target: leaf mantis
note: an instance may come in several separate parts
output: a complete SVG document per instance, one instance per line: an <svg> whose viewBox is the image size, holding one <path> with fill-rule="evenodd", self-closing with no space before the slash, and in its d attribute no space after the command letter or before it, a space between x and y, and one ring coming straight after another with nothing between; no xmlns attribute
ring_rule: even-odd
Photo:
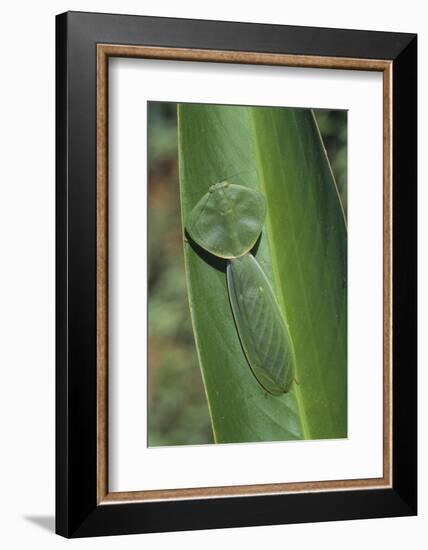
<svg viewBox="0 0 428 550"><path fill-rule="evenodd" d="M288 328L281 314L275 295L267 278L256 259L251 252L261 233L266 216L266 202L260 191L223 181L210 186L208 191L195 206L190 213L186 226L189 235L197 244L213 255L227 260L227 286L232 312L237 330L246 359L258 383L270 394L278 396L288 392L294 379L295 359L293 346Z"/></svg>

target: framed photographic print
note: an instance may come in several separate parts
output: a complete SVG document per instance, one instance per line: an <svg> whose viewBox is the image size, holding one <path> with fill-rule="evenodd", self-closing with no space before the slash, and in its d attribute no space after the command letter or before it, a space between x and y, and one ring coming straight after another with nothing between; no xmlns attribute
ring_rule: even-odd
<svg viewBox="0 0 428 550"><path fill-rule="evenodd" d="M414 515L417 509L416 390L416 35L407 34L70 12L57 16L57 458L57 533L71 537Z"/></svg>

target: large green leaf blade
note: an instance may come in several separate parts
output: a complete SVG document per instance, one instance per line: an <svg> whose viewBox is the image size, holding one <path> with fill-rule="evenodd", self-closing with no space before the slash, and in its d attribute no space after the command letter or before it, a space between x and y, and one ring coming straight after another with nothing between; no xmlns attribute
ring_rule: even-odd
<svg viewBox="0 0 428 550"><path fill-rule="evenodd" d="M194 332L216 441L263 441L302 438L330 438L345 437L347 432L346 323L346 225L333 177L312 112L308 110L186 105L179 108L180 173L183 225L192 209L211 184L226 179L252 188L258 187L267 198L268 212L267 223L255 255L272 284L295 346L298 382L288 394L279 398L265 394L252 375L242 350L234 324L226 289L225 262L210 255L190 242L185 245L185 260Z"/></svg>
<svg viewBox="0 0 428 550"><path fill-rule="evenodd" d="M289 325L296 352L298 384L296 394L305 437L316 438L338 438L347 436L347 234L344 216L334 180L312 111L300 109L252 108L252 115L260 187L268 202L267 229L276 289Z"/></svg>
<svg viewBox="0 0 428 550"><path fill-rule="evenodd" d="M267 441L297 439L303 436L295 398L294 390L281 397L274 397L264 391L254 377L245 358L235 326L228 297L226 281L226 262L207 253L190 241L185 243L185 261L190 305L196 345L208 400L215 442ZM256 169L256 160L251 108L201 105L180 105L178 113L180 178L183 228L191 211L211 184L227 179L232 182L254 188L259 186ZM273 284L272 261L265 231L257 247L256 257Z"/></svg>

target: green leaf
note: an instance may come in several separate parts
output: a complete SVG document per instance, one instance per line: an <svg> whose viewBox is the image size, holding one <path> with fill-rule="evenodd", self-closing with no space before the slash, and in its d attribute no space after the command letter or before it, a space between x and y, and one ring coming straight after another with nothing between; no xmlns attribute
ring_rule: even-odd
<svg viewBox="0 0 428 550"><path fill-rule="evenodd" d="M185 265L194 334L216 442L270 441L306 438L342 437L346 435L346 230L340 203L319 134L311 111L200 105L180 105L178 111L179 151L182 218L184 228L193 208L213 184L224 180L261 191L267 202L267 219L262 235L253 252L272 286L295 347L297 384L286 394L278 397L266 393L254 377L243 352L232 314L226 283L226 261L208 253L190 239L185 244Z"/></svg>
<svg viewBox="0 0 428 550"><path fill-rule="evenodd" d="M287 318L295 347L298 385L295 391L306 438L338 438L347 436L347 233L343 211L330 167L312 111L300 109L283 109L253 108L252 113L260 187L268 202L267 225L275 283L279 299Z"/></svg>

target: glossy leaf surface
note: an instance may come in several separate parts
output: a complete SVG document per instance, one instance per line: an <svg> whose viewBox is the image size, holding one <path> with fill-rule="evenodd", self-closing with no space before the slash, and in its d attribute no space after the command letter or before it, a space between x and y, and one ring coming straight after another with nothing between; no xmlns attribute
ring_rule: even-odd
<svg viewBox="0 0 428 550"><path fill-rule="evenodd" d="M292 384L289 392L278 397L265 392L249 368L236 328L228 296L225 261L207 252L189 237L184 246L189 299L196 345L204 381L215 440L221 442L266 441L306 438L333 438L346 436L346 228L340 202L322 142L311 111L290 109L253 108L186 104L179 106L179 146L182 219L184 228L192 210L213 183L226 181L260 191L266 199L267 215L261 237L252 251L271 284L283 317L287 322L295 351L297 384Z"/></svg>

